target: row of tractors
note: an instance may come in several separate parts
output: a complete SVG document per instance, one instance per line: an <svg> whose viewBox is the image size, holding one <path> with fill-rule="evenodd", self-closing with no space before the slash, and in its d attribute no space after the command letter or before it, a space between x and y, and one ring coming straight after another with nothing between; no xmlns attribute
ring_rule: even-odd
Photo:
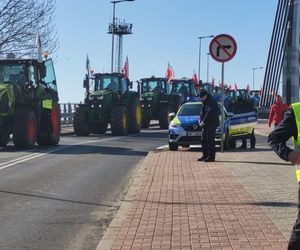
<svg viewBox="0 0 300 250"><path fill-rule="evenodd" d="M148 128L151 120L158 120L162 129L168 128L170 112L176 112L183 102L195 99L198 95L192 80L187 79L173 80L169 83L166 78L145 78L138 81L138 91L132 91L132 82L121 73L102 74L98 73L86 77L83 84L86 91L84 103L79 105L76 110L73 123L75 135L86 136L90 134L105 134L109 124L113 135L124 135L128 133L139 133L142 127ZM43 146L49 146L58 144L60 137L60 110L54 67L51 59L42 60L32 59L17 59L12 57L8 59L0 59L0 146L6 146L11 137L16 148L26 149L31 148L36 144Z"/></svg>
<svg viewBox="0 0 300 250"><path fill-rule="evenodd" d="M128 133L139 133L142 128L149 128L151 120L158 120L160 128L164 129L168 128L169 122L169 114L177 111L184 102L196 100L198 96L194 83L189 79L180 79L172 80L168 82L167 78L158 78L154 77L148 78L144 78L137 82L138 91L134 91L130 90L133 83L121 73L102 74L97 73L92 76L86 75L83 85L86 90L86 97L83 104L79 104L74 116L74 131L77 136L87 136L92 133L95 134L105 134L109 124L113 135L125 135ZM89 86L93 86L92 91Z"/></svg>
<svg viewBox="0 0 300 250"><path fill-rule="evenodd" d="M232 90L234 89L225 88L224 95L224 105L226 109L230 112L237 113L243 113L253 111L257 111L259 104L261 94L261 90L254 90L240 89ZM206 83L201 85L202 88L212 95L215 100L219 102L221 101L221 88L218 86L213 86L209 84Z"/></svg>
<svg viewBox="0 0 300 250"><path fill-rule="evenodd" d="M91 134L105 134L109 125L113 135L125 135L129 133L139 133L142 128L149 128L151 120L158 120L160 128L165 129L169 126L169 114L177 111L182 104L189 101L199 100L199 84L195 85L191 79L174 79L170 81L165 78L158 78L154 77L144 78L137 82L138 91L131 90L133 83L121 73L111 73L103 74L97 73L90 76L86 76L83 85L86 90L86 96L84 102L78 106L74 115L74 133L79 136L87 136ZM0 61L0 146L6 146L12 134L13 144L18 148L32 148L36 143L42 146L55 145L59 143L60 129L60 112L54 67L51 58L44 61L33 59L19 59L11 58ZM238 92L226 91L225 104L229 110L238 113L231 109L242 106L238 103L242 96L248 94L242 91ZM217 98L217 88L213 94ZM203 84L202 89L207 88ZM247 97L242 99L248 101Z"/></svg>

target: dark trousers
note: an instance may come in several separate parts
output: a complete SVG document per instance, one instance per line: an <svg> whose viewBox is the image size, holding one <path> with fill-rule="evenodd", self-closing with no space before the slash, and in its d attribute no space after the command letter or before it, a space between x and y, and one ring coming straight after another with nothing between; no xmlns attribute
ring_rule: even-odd
<svg viewBox="0 0 300 250"><path fill-rule="evenodd" d="M297 219L293 227L292 233L290 238L288 246L288 250L296 250L300 249L300 186L299 184L298 195L298 214Z"/></svg>
<svg viewBox="0 0 300 250"><path fill-rule="evenodd" d="M213 160L215 160L215 141L216 127L206 127L203 129L202 138L202 143L203 157L206 158Z"/></svg>

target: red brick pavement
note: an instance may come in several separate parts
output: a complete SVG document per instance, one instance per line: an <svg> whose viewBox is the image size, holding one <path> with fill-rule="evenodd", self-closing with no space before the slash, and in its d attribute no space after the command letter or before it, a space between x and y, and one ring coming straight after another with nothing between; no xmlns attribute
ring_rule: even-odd
<svg viewBox="0 0 300 250"><path fill-rule="evenodd" d="M183 151L175 152L166 151L150 154L146 172L141 182L131 208L113 245L112 249L234 249L286 249L287 241L279 230L227 168L220 162L211 163L197 162L196 160L200 153ZM223 156L218 153L218 160Z"/></svg>

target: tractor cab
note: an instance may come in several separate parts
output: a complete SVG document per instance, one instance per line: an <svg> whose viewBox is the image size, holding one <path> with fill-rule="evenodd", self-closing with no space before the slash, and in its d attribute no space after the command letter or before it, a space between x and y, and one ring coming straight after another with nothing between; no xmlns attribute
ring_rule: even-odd
<svg viewBox="0 0 300 250"><path fill-rule="evenodd" d="M161 94L166 94L164 95L170 94L170 86L167 82L166 78L157 78L151 77L153 78L145 78L141 79L140 86L140 93L142 96L146 95L150 95Z"/></svg>
<svg viewBox="0 0 300 250"><path fill-rule="evenodd" d="M41 146L58 144L60 136L60 113L58 101L58 96L54 68L51 59L39 62L37 59L18 59L13 58L9 59L0 59L0 146L6 146L12 133L14 145L18 148L32 148L36 142Z"/></svg>
<svg viewBox="0 0 300 250"><path fill-rule="evenodd" d="M210 94L212 93L212 85L208 83L204 83L203 85L202 83L202 90L204 90Z"/></svg>
<svg viewBox="0 0 300 250"><path fill-rule="evenodd" d="M53 99L58 100L56 81L52 60L50 59L40 63L36 60L32 59L11 59L7 60L0 60L0 84L4 87L13 86L14 92L17 96L16 101L22 103L30 100L36 97L34 95L38 94L38 97L42 98L42 96L45 92L49 93ZM47 89L46 91L42 91L41 89Z"/></svg>
<svg viewBox="0 0 300 250"><path fill-rule="evenodd" d="M94 76L95 78L94 91L109 90L113 92L114 93L118 91L121 91L123 94L126 90L128 92L130 83L127 77L126 79L123 74L113 73L115 74L95 74Z"/></svg>
<svg viewBox="0 0 300 250"><path fill-rule="evenodd" d="M173 79L175 80L171 80L172 89L171 93L173 94L177 94L181 96L182 102L183 103L190 101L197 101L198 97L198 94L196 90L195 85L191 79Z"/></svg>
<svg viewBox="0 0 300 250"><path fill-rule="evenodd" d="M107 98L112 99L116 94L116 96L121 95L128 91L131 84L127 77L126 79L123 74L119 73L115 73L109 74L111 73L104 74L96 73L89 79L86 75L86 79L84 81L84 87L86 88L87 92L87 97L85 102L97 101L102 100L107 97ZM89 89L90 85L89 80L93 80L92 81L93 89L91 92Z"/></svg>

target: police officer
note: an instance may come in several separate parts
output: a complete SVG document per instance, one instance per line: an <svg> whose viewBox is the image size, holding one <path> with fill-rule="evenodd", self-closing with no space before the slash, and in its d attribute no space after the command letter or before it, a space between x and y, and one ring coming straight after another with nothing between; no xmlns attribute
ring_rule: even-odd
<svg viewBox="0 0 300 250"><path fill-rule="evenodd" d="M203 155L202 157L198 159L198 161L213 162L215 161L215 138L216 130L219 125L219 108L218 104L207 91L204 90L200 92L200 96L203 106L202 104L202 109L200 117L200 124L203 128L202 139L202 145Z"/></svg>
<svg viewBox="0 0 300 250"><path fill-rule="evenodd" d="M291 105L284 115L284 118L274 130L269 134L268 139L269 144L278 156L284 160L292 163L296 165L300 165L300 102ZM298 217L294 225L287 249L300 249L300 171L299 166L296 171L297 180L299 184L298 195ZM290 137L294 138L295 149L293 150L286 145L286 143Z"/></svg>

